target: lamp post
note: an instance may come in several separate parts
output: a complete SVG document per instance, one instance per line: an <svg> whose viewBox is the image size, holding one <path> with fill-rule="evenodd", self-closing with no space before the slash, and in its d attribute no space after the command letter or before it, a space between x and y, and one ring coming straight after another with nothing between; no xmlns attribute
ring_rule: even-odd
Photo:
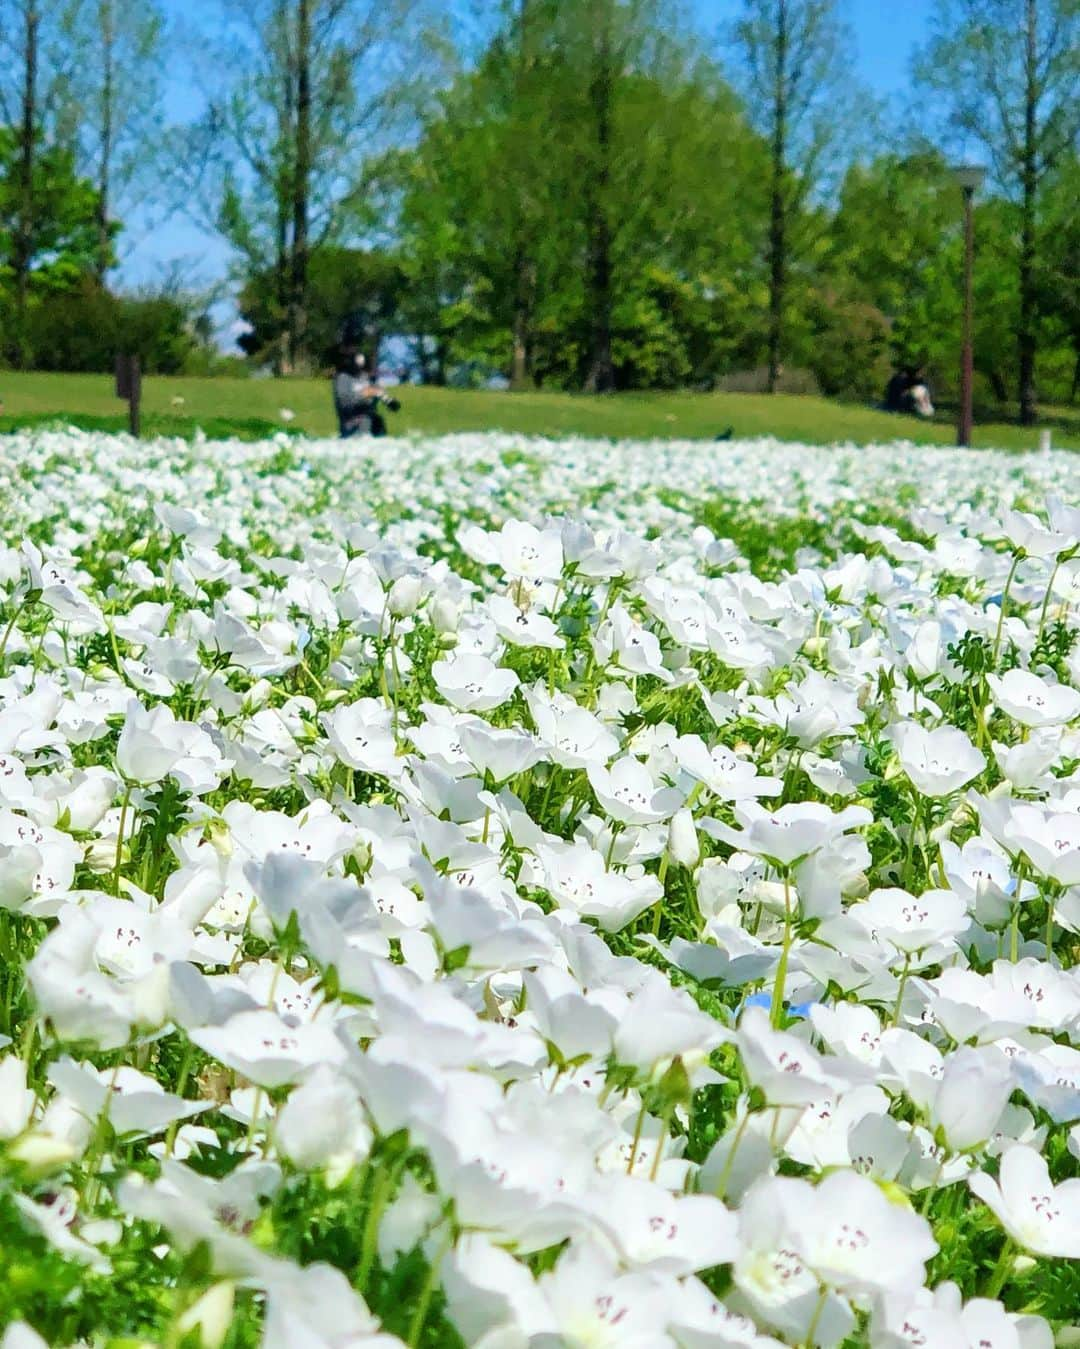
<svg viewBox="0 0 1080 1349"><path fill-rule="evenodd" d="M973 422L973 271L974 249L974 197L986 177L986 169L977 165L962 165L954 169L954 178L963 191L965 220L964 305L960 411L959 416L957 442L962 447L970 446Z"/></svg>

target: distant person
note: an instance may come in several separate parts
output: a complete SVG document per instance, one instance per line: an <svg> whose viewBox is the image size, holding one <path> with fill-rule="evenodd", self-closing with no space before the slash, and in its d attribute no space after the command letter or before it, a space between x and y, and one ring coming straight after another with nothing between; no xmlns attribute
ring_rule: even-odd
<svg viewBox="0 0 1080 1349"><path fill-rule="evenodd" d="M339 426L339 434L343 439L368 435L378 437L387 435L387 423L380 410L381 404L394 413L400 409L400 404L384 392L367 372L365 358L353 345L341 346L332 385L334 404Z"/></svg>
<svg viewBox="0 0 1080 1349"><path fill-rule="evenodd" d="M885 411L898 414L913 415L927 418L933 416L934 410L928 384L917 368L909 365L894 373L887 385L883 406Z"/></svg>

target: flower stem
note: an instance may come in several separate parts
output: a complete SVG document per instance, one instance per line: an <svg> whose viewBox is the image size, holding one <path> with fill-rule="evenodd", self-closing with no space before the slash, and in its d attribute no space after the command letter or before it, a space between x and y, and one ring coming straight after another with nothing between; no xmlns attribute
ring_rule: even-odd
<svg viewBox="0 0 1080 1349"><path fill-rule="evenodd" d="M986 1290L983 1296L990 1300L996 1300L1009 1275L1012 1270L1016 1251L1015 1245L1011 1238L1006 1238L996 1263L994 1267Z"/></svg>
<svg viewBox="0 0 1080 1349"><path fill-rule="evenodd" d="M783 1014L784 996L789 956L793 939L793 931L790 888L790 877L785 873L784 880L784 893L785 915L783 943L775 977L770 1010L770 1021L774 1029L780 1029Z"/></svg>
<svg viewBox="0 0 1080 1349"><path fill-rule="evenodd" d="M114 864L112 885L113 895L120 896L120 877L124 839L127 822L127 817L132 790L131 783L125 785L125 790L122 802Z"/></svg>
<svg viewBox="0 0 1080 1349"><path fill-rule="evenodd" d="M1022 554L1018 552L1014 554L1004 589L1002 594L996 633L992 651L992 660L995 670L997 666L1008 600L1011 587L1017 568L1022 558Z"/></svg>
<svg viewBox="0 0 1080 1349"><path fill-rule="evenodd" d="M442 1260L452 1243L453 1237L452 1230L448 1228L447 1233L431 1262L409 1328L407 1343L412 1349L417 1349L427 1317L438 1280Z"/></svg>

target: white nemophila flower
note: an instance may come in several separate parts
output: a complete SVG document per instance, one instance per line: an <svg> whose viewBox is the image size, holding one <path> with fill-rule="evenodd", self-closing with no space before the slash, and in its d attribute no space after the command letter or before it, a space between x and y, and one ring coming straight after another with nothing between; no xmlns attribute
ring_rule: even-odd
<svg viewBox="0 0 1080 1349"><path fill-rule="evenodd" d="M9 910L20 910L34 894L35 880L42 867L43 859L39 850L31 844L15 845L0 844L0 907Z"/></svg>
<svg viewBox="0 0 1080 1349"><path fill-rule="evenodd" d="M1008 508L1000 515L999 537L1004 537L1016 552L1022 552L1031 557L1050 557L1070 547L1073 541L1068 535L1049 528L1037 517L1030 513Z"/></svg>
<svg viewBox="0 0 1080 1349"><path fill-rule="evenodd" d="M0 907L17 911L33 898L46 903L70 890L82 850L67 833L10 811L0 809Z"/></svg>
<svg viewBox="0 0 1080 1349"><path fill-rule="evenodd" d="M1080 1052L1069 1045L1050 1043L1031 1053L1013 1046L1012 1060L1017 1084L1031 1102L1047 1113L1056 1124L1080 1119Z"/></svg>
<svg viewBox="0 0 1080 1349"><path fill-rule="evenodd" d="M813 1333L818 1344L838 1345L854 1326L854 1315L846 1300L834 1292L823 1290L818 1278L805 1259L798 1238L800 1226L816 1202L814 1188L806 1182L787 1178L770 1178L754 1185L739 1207L739 1235L741 1248L733 1264L732 1275L736 1293L729 1301L738 1310L747 1309L758 1322L779 1331L791 1342L800 1343Z"/></svg>
<svg viewBox="0 0 1080 1349"><path fill-rule="evenodd" d="M647 1346L668 1349L675 1343L665 1331L677 1286L667 1289L653 1276L622 1272L610 1255L594 1243L576 1242L560 1259L555 1268L537 1281L555 1329L551 1336L537 1335L533 1342L539 1345L548 1342L582 1347L643 1349Z"/></svg>
<svg viewBox="0 0 1080 1349"><path fill-rule="evenodd" d="M162 704L149 710L135 700L128 704L117 748L117 766L127 781L143 784L158 782L168 774L184 755L183 731L179 728L170 709Z"/></svg>
<svg viewBox="0 0 1080 1349"><path fill-rule="evenodd" d="M618 752L619 740L596 716L565 695L557 693L554 698L549 698L545 689L536 686L525 694L540 740L545 748L546 756L559 766L570 769L584 768L590 763L604 764Z"/></svg>
<svg viewBox="0 0 1080 1349"><path fill-rule="evenodd" d="M1021 725L1031 728L1061 725L1080 715L1080 692L1068 685L1052 684L1027 670L1013 669L1000 676L987 674L987 682L997 706Z"/></svg>
<svg viewBox="0 0 1080 1349"><path fill-rule="evenodd" d="M57 552L51 558L29 540L24 540L20 549L28 577L30 590L38 592L40 603L48 607L56 617L70 625L70 630L83 633L103 630L100 611L83 592L82 587L89 579L71 564L70 556L63 558Z"/></svg>
<svg viewBox="0 0 1080 1349"><path fill-rule="evenodd" d="M556 625L550 618L535 607L523 608L515 599L501 595L491 595L485 602L485 607L493 622L499 637L512 646L533 647L550 650L561 650L566 644Z"/></svg>
<svg viewBox="0 0 1080 1349"><path fill-rule="evenodd" d="M1011 894L1015 887L1008 858L992 839L981 835L968 839L960 849L947 838L939 843L942 862L949 885L979 921L986 927L1001 926L1010 916L1013 906Z"/></svg>
<svg viewBox="0 0 1080 1349"><path fill-rule="evenodd" d="M37 1228L53 1248L66 1258L90 1268L99 1275L111 1273L111 1263L95 1246L75 1233L74 1229L78 1211L78 1196L73 1190L64 1189L53 1195L50 1200L36 1202L24 1194L16 1193L12 1199L22 1217Z"/></svg>
<svg viewBox="0 0 1080 1349"><path fill-rule="evenodd" d="M102 897L85 909L70 905L60 912L60 921L39 947L26 969L41 1014L48 1017L55 1034L64 1039L90 1040L102 1048L115 1048L126 1043L134 1027L158 1028L168 1016L169 982L169 954L175 928L165 927L159 937L166 949L158 949L159 934L147 942L137 927L154 920L127 903ZM121 977L111 977L99 964L99 947L124 959L137 951L139 965L128 968ZM124 906L132 912L130 926L115 926L111 905Z"/></svg>
<svg viewBox="0 0 1080 1349"><path fill-rule="evenodd" d="M539 530L532 524L518 520L506 521L498 533L486 532L475 526L465 526L458 535L461 547L470 556L486 564L499 566L508 576L530 580L556 580L562 575L563 553L560 531L553 529Z"/></svg>
<svg viewBox="0 0 1080 1349"><path fill-rule="evenodd" d="M954 1284L945 1283L933 1290L921 1289L914 1292L889 1293L875 1301L872 1344L900 1349L916 1345L963 1349L1052 1349L1053 1335L1048 1324L1038 1316L1009 1314L1000 1302L977 1297L962 1305L959 1291Z"/></svg>
<svg viewBox="0 0 1080 1349"><path fill-rule="evenodd" d="M707 1195L674 1196L661 1186L635 1177L614 1175L593 1190L593 1219L628 1267L680 1275L730 1262L738 1254L737 1219L718 1199Z"/></svg>
<svg viewBox="0 0 1080 1349"><path fill-rule="evenodd" d="M70 774L59 773L36 776L33 791L19 803L38 824L62 827L67 831L91 832L100 824L115 796L117 785L116 776L98 765L84 770L78 770Z"/></svg>
<svg viewBox="0 0 1080 1349"><path fill-rule="evenodd" d="M717 1299L700 1279L689 1277L679 1282L676 1306L670 1321L670 1328L680 1349L781 1349L781 1342L760 1332L751 1318L732 1310Z"/></svg>
<svg viewBox="0 0 1080 1349"><path fill-rule="evenodd" d="M497 666L484 655L461 652L446 660L434 662L432 676L441 694L455 707L465 711L485 711L499 706L511 697L519 682L518 677L512 670Z"/></svg>
<svg viewBox="0 0 1080 1349"><path fill-rule="evenodd" d="M875 936L891 945L906 958L942 945L949 947L970 924L966 907L961 898L949 890L927 890L917 897L898 887L874 890L865 901L851 906L848 914Z"/></svg>
<svg viewBox="0 0 1080 1349"><path fill-rule="evenodd" d="M1080 1179L1068 1180L1056 1186L1051 1181L1046 1160L1034 1148L1018 1144L1006 1150L1000 1161L999 1177L996 1182L983 1171L969 1177L968 1183L973 1193L990 1207L1011 1238L1026 1251L1050 1257L1080 1259Z"/></svg>
<svg viewBox="0 0 1080 1349"><path fill-rule="evenodd" d="M279 1153L302 1170L329 1169L335 1174L344 1173L367 1156L372 1142L372 1132L363 1115L356 1090L337 1076L333 1069L323 1064L306 1081L294 1089L278 1112L273 1125L273 1136Z"/></svg>
<svg viewBox="0 0 1080 1349"><path fill-rule="evenodd" d="M617 1062L654 1074L666 1067L672 1058L679 1057L685 1066L691 1069L719 1044L731 1038L731 1034L699 1009L685 990L672 988L667 980L655 972L645 972L642 983L619 1018L613 1039L613 1048Z"/></svg>
<svg viewBox="0 0 1080 1349"><path fill-rule="evenodd" d="M465 1234L453 1247L441 1267L441 1280L450 1319L467 1344L479 1346L528 1341L528 1337L555 1333L554 1317L542 1292L529 1270L508 1252L479 1234Z"/></svg>
<svg viewBox="0 0 1080 1349"><path fill-rule="evenodd" d="M965 1152L981 1146L992 1136L1015 1085L1014 1070L1009 1060L997 1047L985 1046L978 1048L964 1046L945 1059L943 1072L932 1100L929 1116L930 1128L941 1133L952 1152Z"/></svg>
<svg viewBox="0 0 1080 1349"><path fill-rule="evenodd" d="M399 777L405 766L404 760L399 758L389 712L383 703L373 698L363 698L354 703L338 705L331 712L323 713L320 719L331 749L340 762L353 769L393 778Z"/></svg>
<svg viewBox="0 0 1080 1349"><path fill-rule="evenodd" d="M482 775L488 775L497 783L504 782L529 768L541 757L542 751L532 736L516 729L497 729L478 719L475 725L466 721L459 727L458 736L463 751L467 758Z"/></svg>
<svg viewBox="0 0 1080 1349"><path fill-rule="evenodd" d="M1031 790L1044 782L1047 772L1063 753L1060 734L1056 728L1048 728L1034 733L1025 741L1009 746L994 742L992 746L995 760L1004 778L1020 790Z"/></svg>
<svg viewBox="0 0 1080 1349"><path fill-rule="evenodd" d="M848 734L864 721L856 690L836 679L810 671L799 685L790 687L771 700L753 696L749 702L764 720L781 728L804 748L811 748L833 737Z"/></svg>
<svg viewBox="0 0 1080 1349"><path fill-rule="evenodd" d="M536 860L541 870L534 883L543 885L557 902L558 907L598 919L605 930L616 931L663 895L656 877L647 874L631 875L622 870L608 868L605 858L583 839L568 844L554 838L535 842Z"/></svg>
<svg viewBox="0 0 1080 1349"><path fill-rule="evenodd" d="M683 804L683 794L676 788L657 786L647 767L638 759L630 755L624 755L613 763L610 769L591 763L586 769L589 781L603 809L613 819L625 825L645 825L667 820Z"/></svg>
<svg viewBox="0 0 1080 1349"><path fill-rule="evenodd" d="M849 1170L832 1172L815 1188L813 1199L795 1221L794 1244L808 1267L829 1287L854 1295L922 1285L925 1277L925 1264L939 1249L928 1222L909 1209L891 1202L876 1183Z"/></svg>
<svg viewBox="0 0 1080 1349"><path fill-rule="evenodd" d="M882 1027L877 1013L870 1007L856 1003L841 1002L832 1007L818 1002L809 1009L809 1019L816 1033L834 1054L846 1054L862 1063L876 1066L881 1062L882 1044Z"/></svg>
<svg viewBox="0 0 1080 1349"><path fill-rule="evenodd" d="M604 989L589 993L583 992L570 974L550 965L526 972L523 977L528 1009L534 1017L537 1028L547 1044L554 1047L565 1061L571 1061L582 1057L601 1058L607 1054L620 1016L626 1005L625 995Z"/></svg>
<svg viewBox="0 0 1080 1349"><path fill-rule="evenodd" d="M712 819L699 821L699 827L718 839L741 851L769 859L784 867L819 850L848 831L872 823L873 815L863 807L850 805L837 813L816 802L790 803L771 813L752 801L734 806L735 818L742 827L739 831Z"/></svg>
<svg viewBox="0 0 1080 1349"><path fill-rule="evenodd" d="M880 1087L868 1084L840 1094L827 1096L813 1102L803 1112L782 1146L787 1156L811 1168L822 1169L838 1166L854 1166L854 1157L851 1151L851 1137L867 1118L885 1116L889 1108L889 1097ZM856 1169L862 1174L868 1174L872 1168L869 1160L865 1157Z"/></svg>
<svg viewBox="0 0 1080 1349"><path fill-rule="evenodd" d="M260 1086L271 1088L297 1081L316 1065L341 1063L345 1057L345 1047L335 1034L330 1023L302 1023L291 1017L283 1018L268 1010L238 1012L223 1025L190 1030L188 1035L194 1043Z"/></svg>
<svg viewBox="0 0 1080 1349"><path fill-rule="evenodd" d="M985 768L985 758L963 731L951 726L942 726L929 730L915 722L903 722L893 730L892 737L902 768L916 788L926 796L939 797L948 795L966 785Z"/></svg>
<svg viewBox="0 0 1080 1349"><path fill-rule="evenodd" d="M737 1042L749 1082L760 1089L770 1105L808 1105L815 1101L844 1091L873 1077L872 1071L851 1060L844 1061L824 1056L792 1032L774 1030L763 1007L751 1006L742 1014L737 1031Z"/></svg>
<svg viewBox="0 0 1080 1349"><path fill-rule="evenodd" d="M424 578L412 575L403 575L394 580L387 594L386 606L389 613L396 619L409 617L415 613L423 597L425 590Z"/></svg>
<svg viewBox="0 0 1080 1349"><path fill-rule="evenodd" d="M134 700L128 704L116 751L116 765L127 782L143 785L154 784L171 775L183 789L199 795L216 787L231 765L231 761L223 757L206 731L192 723L177 721L165 703L148 710Z"/></svg>
<svg viewBox="0 0 1080 1349"><path fill-rule="evenodd" d="M780 795L783 785L779 779L759 776L754 764L738 756L724 746L716 746L710 751L698 735L679 736L672 748L680 766L723 801L739 801Z"/></svg>
<svg viewBox="0 0 1080 1349"><path fill-rule="evenodd" d="M1080 884L1080 815L1073 812L1048 811L1038 804L1016 803L1004 823L1000 841L1013 852L1023 852L1038 871L1062 885Z"/></svg>
<svg viewBox="0 0 1080 1349"><path fill-rule="evenodd" d="M664 664L663 653L658 636L643 625L621 604L614 604L606 620L592 634L592 645L596 656L604 667L612 665L632 675L650 675L670 684L673 677Z"/></svg>
<svg viewBox="0 0 1080 1349"><path fill-rule="evenodd" d="M50 1084L73 1103L92 1122L105 1115L117 1134L157 1134L174 1121L189 1118L211 1108L211 1102L188 1101L166 1092L157 1080L126 1065L113 1069L97 1069L86 1063L77 1063L66 1056L50 1067L48 1077Z"/></svg>
<svg viewBox="0 0 1080 1349"><path fill-rule="evenodd" d="M25 1062L17 1057L6 1055L0 1059L0 1140L6 1141L15 1138L27 1127L36 1104L36 1095L27 1085L27 1070Z"/></svg>

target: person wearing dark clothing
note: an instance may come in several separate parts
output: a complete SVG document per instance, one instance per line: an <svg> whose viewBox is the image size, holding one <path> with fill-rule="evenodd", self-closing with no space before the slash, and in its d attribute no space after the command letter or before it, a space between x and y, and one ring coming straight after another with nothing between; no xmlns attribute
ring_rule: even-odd
<svg viewBox="0 0 1080 1349"><path fill-rule="evenodd" d="M910 391L918 381L918 375L914 368L908 366L896 371L888 382L885 394L884 406L886 411L898 413L907 411L906 401Z"/></svg>
<svg viewBox="0 0 1080 1349"><path fill-rule="evenodd" d="M387 425L380 406L396 413L401 405L395 399L387 397L384 392L366 373L364 356L352 346L342 346L332 384L334 404L339 426L339 435L343 438L368 435L377 437L387 435Z"/></svg>
<svg viewBox="0 0 1080 1349"><path fill-rule="evenodd" d="M932 416L934 411L927 382L916 368L909 366L894 373L887 385L883 406L886 412L926 417Z"/></svg>

